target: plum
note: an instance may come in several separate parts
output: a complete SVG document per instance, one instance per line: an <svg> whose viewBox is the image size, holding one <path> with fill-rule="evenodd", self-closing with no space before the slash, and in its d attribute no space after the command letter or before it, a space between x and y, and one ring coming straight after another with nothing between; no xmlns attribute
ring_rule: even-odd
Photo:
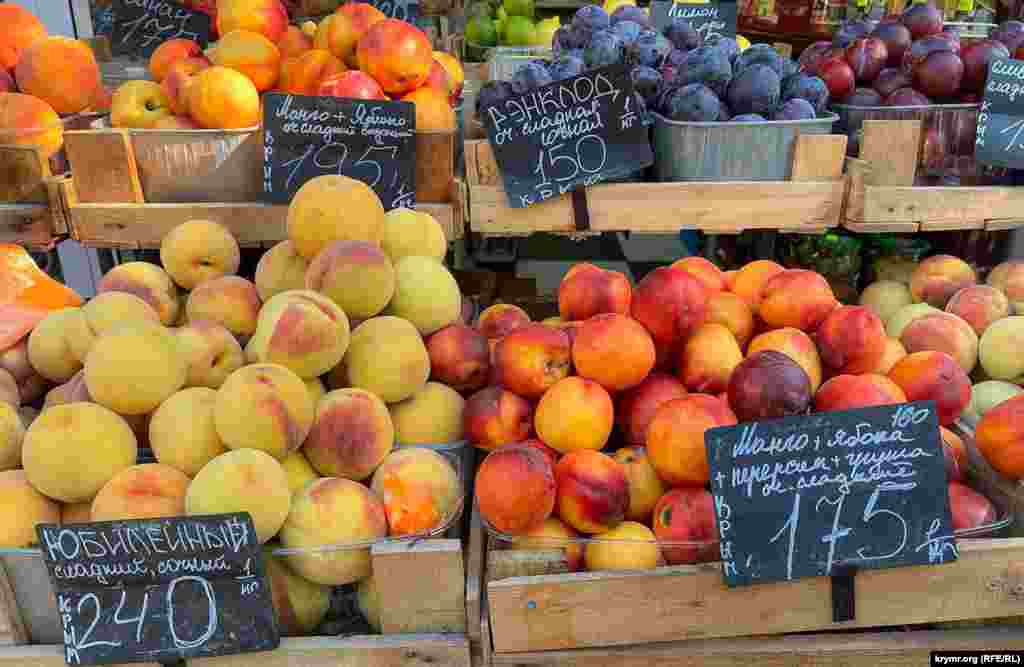
<svg viewBox="0 0 1024 667"><path fill-rule="evenodd" d="M942 32L943 26L943 17L941 11L928 1L924 3L912 3L902 14L901 21L910 31L913 40L918 40L922 38Z"/></svg>
<svg viewBox="0 0 1024 667"><path fill-rule="evenodd" d="M818 77L804 73L800 73L784 80L782 85L781 98L783 102L796 98L803 99L810 103L816 112L820 113L824 111L829 101L829 91L823 80Z"/></svg>
<svg viewBox="0 0 1024 667"><path fill-rule="evenodd" d="M532 90L551 83L555 81L545 65L537 61L532 61L523 65L516 70L512 77L512 83L517 83L526 90Z"/></svg>
<svg viewBox="0 0 1024 667"><path fill-rule="evenodd" d="M666 101L666 111L669 118L674 121L707 122L717 121L721 112L721 103L719 99L711 89L701 83L693 83L674 90Z"/></svg>
<svg viewBox="0 0 1024 667"><path fill-rule="evenodd" d="M872 88L856 88L853 92L841 101L841 104L853 106L872 107L881 106L884 99L882 95Z"/></svg>
<svg viewBox="0 0 1024 667"><path fill-rule="evenodd" d="M608 29L610 26L610 17L600 6L594 5L585 5L576 12L572 21L573 26L581 28L586 32L595 33L599 31Z"/></svg>
<svg viewBox="0 0 1024 667"><path fill-rule="evenodd" d="M736 114L756 113L764 115L770 115L779 103L781 82L777 73L767 65L757 64L752 64L734 77L728 88L726 101Z"/></svg>
<svg viewBox="0 0 1024 667"><path fill-rule="evenodd" d="M886 98L896 90L900 88L911 86L911 79L903 70L895 67L889 67L880 72L874 82L873 87L880 94L882 98Z"/></svg>
<svg viewBox="0 0 1024 667"><path fill-rule="evenodd" d="M964 68L962 86L965 91L982 94L987 77L990 63L994 60L1009 58L1011 53L1003 43L992 39L983 39L969 45L960 53Z"/></svg>
<svg viewBox="0 0 1024 667"><path fill-rule="evenodd" d="M740 52L739 46L735 39L722 36L718 36L708 41L705 45L710 46L722 52L727 58L731 64L735 64Z"/></svg>
<svg viewBox="0 0 1024 667"><path fill-rule="evenodd" d="M957 54L950 51L937 51L930 54L921 62L916 65L912 73L914 88L931 98L939 98L952 96L959 90L964 71L963 62Z"/></svg>
<svg viewBox="0 0 1024 667"><path fill-rule="evenodd" d="M881 40L885 44L888 56L887 61L887 67L897 67L901 66L904 52L909 48L912 42L912 37L909 29L901 23L891 21L880 23L870 35Z"/></svg>
<svg viewBox="0 0 1024 667"><path fill-rule="evenodd" d="M819 61L829 52L834 48L830 41L817 41L808 46L801 54L797 62L803 71L810 72L814 72Z"/></svg>
<svg viewBox="0 0 1024 667"><path fill-rule="evenodd" d="M742 114L731 118L732 122L764 122L767 120L759 114Z"/></svg>
<svg viewBox="0 0 1024 667"><path fill-rule="evenodd" d="M816 114L814 107L808 102L800 98L792 98L781 105L771 116L772 120L787 121L816 119Z"/></svg>
<svg viewBox="0 0 1024 667"><path fill-rule="evenodd" d="M639 64L651 67L658 67L670 52L673 48L671 42L665 37L659 33L650 30L646 30L640 33L635 43L635 48L637 56L637 61Z"/></svg>
<svg viewBox="0 0 1024 667"><path fill-rule="evenodd" d="M639 24L645 28L652 28L651 18L644 10L637 6L633 5L622 5L613 12L610 18L611 24L614 25L622 21L631 21Z"/></svg>
<svg viewBox="0 0 1024 667"><path fill-rule="evenodd" d="M622 39L624 44L628 47L634 44L641 33L644 29L641 25L633 21L619 21L612 26L612 31Z"/></svg>
<svg viewBox="0 0 1024 667"><path fill-rule="evenodd" d="M717 95L723 97L733 77L733 69L724 53L710 46L702 46L687 53L682 66L677 72L674 80L681 85L685 85L693 83L702 83L714 90Z"/></svg>
<svg viewBox="0 0 1024 667"><path fill-rule="evenodd" d="M583 74L586 69L586 65L582 58L574 55L562 55L551 63L548 70L553 80L560 81L568 79Z"/></svg>
<svg viewBox="0 0 1024 667"><path fill-rule="evenodd" d="M653 103L662 85L662 77L658 70L653 68L641 65L633 68L630 73L633 83L635 91L647 102Z"/></svg>
<svg viewBox="0 0 1024 667"><path fill-rule="evenodd" d="M846 61L840 58L829 58L819 64L817 74L825 83L829 91L830 97L834 99L841 99L845 97L854 89L855 77L852 69Z"/></svg>
<svg viewBox="0 0 1024 667"><path fill-rule="evenodd" d="M783 75L783 59L772 46L765 44L755 44L740 53L737 59L735 68L738 73L756 64L766 66L770 68L781 78Z"/></svg>
<svg viewBox="0 0 1024 667"><path fill-rule="evenodd" d="M846 21L834 32L832 42L833 46L845 49L854 41L861 37L867 36L873 30L874 26L867 21L861 20Z"/></svg>
<svg viewBox="0 0 1024 667"><path fill-rule="evenodd" d="M858 83L869 83L875 79L888 61L888 53L886 45L882 40L874 37L862 37L853 41L846 49L846 59L852 70Z"/></svg>
<svg viewBox="0 0 1024 667"><path fill-rule="evenodd" d="M693 27L690 21L681 17L674 17L670 23L663 30L663 34L673 45L677 49L688 51L696 48L702 45L702 37Z"/></svg>
<svg viewBox="0 0 1024 667"><path fill-rule="evenodd" d="M932 103L930 99L921 93L914 89L909 87L904 87L895 91L885 98L884 103L885 106L926 106Z"/></svg>
<svg viewBox="0 0 1024 667"><path fill-rule="evenodd" d="M624 53L624 46L620 37L608 30L600 30L594 33L590 43L584 50L584 61L589 68L598 68L622 62Z"/></svg>

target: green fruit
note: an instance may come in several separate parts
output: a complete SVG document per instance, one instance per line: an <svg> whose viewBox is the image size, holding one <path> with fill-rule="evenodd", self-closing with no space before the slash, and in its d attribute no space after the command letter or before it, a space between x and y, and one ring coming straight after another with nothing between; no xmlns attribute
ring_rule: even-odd
<svg viewBox="0 0 1024 667"><path fill-rule="evenodd" d="M467 24L465 32L465 37L468 43L478 46L487 47L492 47L497 45L498 41L498 33L495 23L490 17L478 15L472 18Z"/></svg>
<svg viewBox="0 0 1024 667"><path fill-rule="evenodd" d="M517 16L531 18L534 16L534 0L503 0L503 7L509 16Z"/></svg>

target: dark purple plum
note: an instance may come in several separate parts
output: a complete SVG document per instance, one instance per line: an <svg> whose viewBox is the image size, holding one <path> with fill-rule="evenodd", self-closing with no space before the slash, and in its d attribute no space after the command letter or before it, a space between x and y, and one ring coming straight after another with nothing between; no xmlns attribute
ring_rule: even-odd
<svg viewBox="0 0 1024 667"><path fill-rule="evenodd" d="M764 115L770 115L778 105L780 96L780 80L778 74L768 66L759 64L753 64L740 72L733 78L728 88L726 101L736 114L756 113Z"/></svg>
<svg viewBox="0 0 1024 667"><path fill-rule="evenodd" d="M958 54L947 51L937 51L930 54L921 62L917 64L912 73L914 88L930 98L946 98L952 96L959 90L965 68Z"/></svg>
<svg viewBox="0 0 1024 667"><path fill-rule="evenodd" d="M772 114L771 119L783 121L806 120L816 119L816 113L814 108L808 101L798 98L793 98L784 103Z"/></svg>
<svg viewBox="0 0 1024 667"><path fill-rule="evenodd" d="M512 77L513 83L517 83L526 90L532 90L543 86L552 83L554 80L547 67L537 61L532 61L523 65L516 70Z"/></svg>
<svg viewBox="0 0 1024 667"><path fill-rule="evenodd" d="M612 27L612 31L620 37L626 46L634 44L641 33L645 29L639 24L632 21L619 21Z"/></svg>
<svg viewBox="0 0 1024 667"><path fill-rule="evenodd" d="M834 47L847 48L852 42L861 37L867 36L873 29L874 25L866 21L860 20L846 21L834 32L832 43Z"/></svg>
<svg viewBox="0 0 1024 667"><path fill-rule="evenodd" d="M548 69L553 80L558 81L565 80L583 74L586 69L586 65L581 57L570 55L563 55L552 62Z"/></svg>
<svg viewBox="0 0 1024 667"><path fill-rule="evenodd" d="M873 85L874 89L880 94L883 99L887 97L900 88L909 87L912 83L910 78L901 68L889 67L881 71L876 78Z"/></svg>
<svg viewBox="0 0 1024 667"><path fill-rule="evenodd" d="M675 90L666 101L666 109L669 119L674 121L707 122L717 121L721 113L721 102L712 90L703 84L694 83Z"/></svg>
<svg viewBox="0 0 1024 667"><path fill-rule="evenodd" d="M662 85L662 77L659 71L653 68L645 66L638 66L633 68L630 73L633 83L635 91L639 93L644 100L652 103L657 95Z"/></svg>
<svg viewBox="0 0 1024 667"><path fill-rule="evenodd" d="M650 17L644 10L634 5L624 5L617 8L610 17L612 26L621 21L632 21L637 23L646 28L651 28L652 26Z"/></svg>
<svg viewBox="0 0 1024 667"><path fill-rule="evenodd" d="M690 21L681 17L674 17L670 23L663 29L663 33L676 49L687 51L694 49L702 45L702 37L693 27Z"/></svg>
<svg viewBox="0 0 1024 667"><path fill-rule="evenodd" d="M595 33L601 30L607 30L610 26L610 17L600 6L594 5L585 5L577 11L573 18L572 23L574 27L585 29L586 32Z"/></svg>
<svg viewBox="0 0 1024 667"><path fill-rule="evenodd" d="M753 44L738 55L735 67L737 73L747 69L754 65L761 65L769 67L781 78L783 70L783 59L772 46L765 44Z"/></svg>
<svg viewBox="0 0 1024 667"><path fill-rule="evenodd" d="M943 17L941 11L929 2L923 3L913 3L902 13L901 22L910 30L913 41L942 32L943 26Z"/></svg>
<svg viewBox="0 0 1024 667"><path fill-rule="evenodd" d="M608 30L602 30L594 33L590 43L584 50L584 60L588 68L598 68L622 62L624 55L624 46L620 37Z"/></svg>
<svg viewBox="0 0 1024 667"><path fill-rule="evenodd" d="M835 48L831 41L817 41L808 46L801 54L798 60L798 64L802 70L809 72L814 72L817 67L818 61L822 59L828 52Z"/></svg>
<svg viewBox="0 0 1024 667"><path fill-rule="evenodd" d="M477 95L475 102L476 111L478 115L487 107L501 102L508 98L518 94L517 87L508 81L487 81L481 87Z"/></svg>
<svg viewBox="0 0 1024 667"><path fill-rule="evenodd" d="M638 37L635 43L636 58L638 63L650 67L658 67L673 49L671 42L661 34L651 30L644 30Z"/></svg>
<svg viewBox="0 0 1024 667"><path fill-rule="evenodd" d="M731 122L764 122L767 120L759 114L742 114L733 117Z"/></svg>
<svg viewBox="0 0 1024 667"><path fill-rule="evenodd" d="M932 35L919 40L916 40L904 54L902 65L903 70L911 75L916 66L927 58L931 53L943 51L955 53L954 44L949 40L937 35Z"/></svg>
<svg viewBox="0 0 1024 667"><path fill-rule="evenodd" d="M962 86L964 91L982 94L988 74L990 64L993 60L1009 58L1011 53L1003 43L992 39L984 39L971 44L962 50L961 57L964 67Z"/></svg>
<svg viewBox="0 0 1024 667"><path fill-rule="evenodd" d="M921 93L909 87L905 87L897 90L884 99L885 106L926 106L932 103L930 99Z"/></svg>
<svg viewBox="0 0 1024 667"><path fill-rule="evenodd" d="M909 48L912 42L912 37L909 29L901 23L890 21L879 24L870 35L885 43L888 56L886 66L891 67L897 67L901 66L904 52Z"/></svg>
<svg viewBox="0 0 1024 667"><path fill-rule="evenodd" d="M723 98L733 76L733 71L728 59L723 52L711 46L702 46L687 53L681 70L677 72L674 81L682 85L694 83L701 83L709 87Z"/></svg>
<svg viewBox="0 0 1024 667"><path fill-rule="evenodd" d="M719 36L707 42L705 46L711 46L720 51L725 55L731 64L734 64L739 55L740 51L739 45L734 38Z"/></svg>
<svg viewBox="0 0 1024 667"><path fill-rule="evenodd" d="M793 99L803 99L812 105L816 112L820 113L824 111L829 101L829 92L825 82L818 77L803 73L800 73L784 80L781 93L781 98L784 102Z"/></svg>
<svg viewBox="0 0 1024 667"><path fill-rule="evenodd" d="M879 92L872 88L856 88L853 92L840 102L845 105L871 107L881 106L884 98Z"/></svg>

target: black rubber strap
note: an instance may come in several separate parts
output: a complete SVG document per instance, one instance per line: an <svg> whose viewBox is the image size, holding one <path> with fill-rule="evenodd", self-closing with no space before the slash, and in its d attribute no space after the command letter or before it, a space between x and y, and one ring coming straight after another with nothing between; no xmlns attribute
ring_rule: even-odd
<svg viewBox="0 0 1024 667"><path fill-rule="evenodd" d="M575 227L577 231L591 231L590 222L589 211L586 194L586 188L581 186L571 191L571 198Z"/></svg>

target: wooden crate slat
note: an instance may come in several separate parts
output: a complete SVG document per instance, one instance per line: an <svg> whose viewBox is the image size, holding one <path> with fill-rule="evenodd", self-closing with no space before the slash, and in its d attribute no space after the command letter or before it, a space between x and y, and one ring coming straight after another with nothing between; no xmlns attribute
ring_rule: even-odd
<svg viewBox="0 0 1024 667"><path fill-rule="evenodd" d="M428 665L451 667L470 667L469 644L464 635L426 634L361 636L339 639L324 637L284 639L276 651L189 660L189 667L306 667L424 667Z"/></svg>
<svg viewBox="0 0 1024 667"><path fill-rule="evenodd" d="M48 160L36 146L0 145L0 202L13 203L35 203L46 204L47 196L44 182L51 174Z"/></svg>
<svg viewBox="0 0 1024 667"><path fill-rule="evenodd" d="M66 667L64 651L63 647L58 645L28 645L16 647L0 649L0 666L7 667ZM160 667L159 663L133 663L129 665L111 665L111 667Z"/></svg>
<svg viewBox="0 0 1024 667"><path fill-rule="evenodd" d="M489 583L487 592L495 650L503 653L681 640L883 626L1024 615L1024 598L1014 591L1023 582L1009 566L1024 561L1024 539L1001 540L971 540L962 542L959 561L943 565L868 571L856 575L856 620L844 623L832 623L830 579L824 577L730 589L723 584L719 564L662 568L650 572L589 573L508 579Z"/></svg>
<svg viewBox="0 0 1024 667"><path fill-rule="evenodd" d="M433 539L414 543L397 543L374 546L371 551L374 576L381 615L381 630L385 635L419 632L466 632L465 575L462 547L458 539Z"/></svg>
<svg viewBox="0 0 1024 667"><path fill-rule="evenodd" d="M144 203L145 199L130 137L126 130L111 130L103 132L87 131L65 131L65 149L69 162L72 166L79 201L93 203Z"/></svg>

